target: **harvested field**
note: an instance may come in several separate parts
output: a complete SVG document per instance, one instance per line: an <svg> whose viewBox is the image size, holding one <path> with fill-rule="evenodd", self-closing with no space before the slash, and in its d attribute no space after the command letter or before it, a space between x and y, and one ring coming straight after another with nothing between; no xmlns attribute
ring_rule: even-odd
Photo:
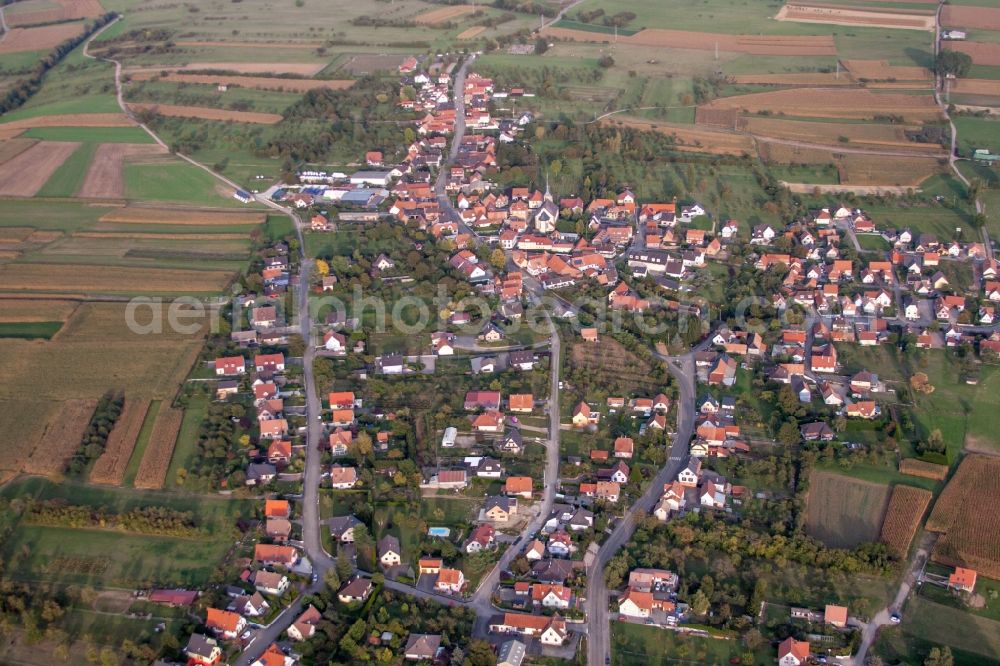
<svg viewBox="0 0 1000 666"><path fill-rule="evenodd" d="M305 76L314 76L325 68L327 63L286 63L276 62L272 63L250 62L197 62L182 66L154 66L131 68L125 73L176 71L184 72L201 71L229 71L244 74L295 74Z"/></svg>
<svg viewBox="0 0 1000 666"><path fill-rule="evenodd" d="M918 81L930 83L933 79L931 71L923 67L890 65L886 60L842 60L841 63L853 77L860 80L879 81Z"/></svg>
<svg viewBox="0 0 1000 666"><path fill-rule="evenodd" d="M26 138L13 138L0 142L0 165L22 153L36 144L38 140Z"/></svg>
<svg viewBox="0 0 1000 666"><path fill-rule="evenodd" d="M56 299L34 298L12 298L0 297L0 323L31 322L64 321L71 315L78 305L78 301Z"/></svg>
<svg viewBox="0 0 1000 666"><path fill-rule="evenodd" d="M810 476L805 529L808 534L831 547L842 548L851 548L863 542L873 542L879 538L889 496L889 486L827 472L814 471Z"/></svg>
<svg viewBox="0 0 1000 666"><path fill-rule="evenodd" d="M46 425L30 448L31 454L24 466L24 471L31 474L40 474L50 476L59 475L65 467L66 461L71 457L78 447L93 415L98 400L88 399L66 400L60 404L57 414Z"/></svg>
<svg viewBox="0 0 1000 666"><path fill-rule="evenodd" d="M749 94L716 99L703 106L709 109L735 109L754 114L764 112L822 118L872 119L878 116L898 115L911 120L937 119L942 114L931 95L910 95L895 93L876 93L866 90L852 90L848 97L843 90L820 88L799 88Z"/></svg>
<svg viewBox="0 0 1000 666"><path fill-rule="evenodd" d="M43 291L59 293L76 293L81 291L98 294L139 293L171 294L180 293L213 293L222 291L231 281L232 275L229 271L204 271L180 269L168 269L59 264L26 264L7 264L0 266L0 285L6 291Z"/></svg>
<svg viewBox="0 0 1000 666"><path fill-rule="evenodd" d="M750 137L742 134L700 128L695 126L670 123L623 116L615 116L600 122L604 126L627 126L635 129L653 131L674 137L676 149L686 151L739 156L753 152L754 148Z"/></svg>
<svg viewBox="0 0 1000 666"><path fill-rule="evenodd" d="M251 225L262 224L267 217L264 212L199 210L193 209L188 210L145 207L133 207L129 206L110 211L100 218L100 222L126 224L190 225L195 226L236 225Z"/></svg>
<svg viewBox="0 0 1000 666"><path fill-rule="evenodd" d="M122 113L95 113L93 114L74 114L41 116L30 118L26 118L0 124L0 131L22 131L33 128L52 127L132 127L136 125Z"/></svg>
<svg viewBox="0 0 1000 666"><path fill-rule="evenodd" d="M486 26L474 26L463 31L457 35L457 38L461 40L468 40L473 39L481 34L486 30Z"/></svg>
<svg viewBox="0 0 1000 666"><path fill-rule="evenodd" d="M933 497L931 491L906 485L895 485L887 508L881 531L880 541L886 544L893 555L898 558L905 558L913 538L928 507Z"/></svg>
<svg viewBox="0 0 1000 666"><path fill-rule="evenodd" d="M904 132L917 127L896 125L796 121L771 118L752 117L745 119L747 132L759 137L767 137L812 143L828 143L844 147L843 136L850 140L847 145L854 147L886 148L896 150L913 150L914 152L947 154L939 144L921 144L909 140Z"/></svg>
<svg viewBox="0 0 1000 666"><path fill-rule="evenodd" d="M740 115L737 109L711 109L704 107L697 107L695 115L695 123L698 125L704 125L725 128L725 129L734 130L740 128Z"/></svg>
<svg viewBox="0 0 1000 666"><path fill-rule="evenodd" d="M730 77L736 84L765 85L796 86L814 87L819 86L853 86L857 84L848 73L843 73L838 77L835 72L828 73L818 72L807 72L805 73L773 74L749 74Z"/></svg>
<svg viewBox="0 0 1000 666"><path fill-rule="evenodd" d="M30 197L37 193L49 178L80 145L79 143L41 141L4 163L0 165L0 195Z"/></svg>
<svg viewBox="0 0 1000 666"><path fill-rule="evenodd" d="M101 232L76 232L71 235L75 238L119 239L159 241L170 240L214 241L223 240L247 240L247 234L235 233L207 234L203 233L166 233L122 232Z"/></svg>
<svg viewBox="0 0 1000 666"><path fill-rule="evenodd" d="M948 466L923 461L912 458L907 458L900 461L899 466L899 472L907 475L932 479L940 481L947 477L948 470Z"/></svg>
<svg viewBox="0 0 1000 666"><path fill-rule="evenodd" d="M52 23L99 16L105 12L98 0L53 0L59 7L50 9L51 1L41 2L29 0L25 2L20 2L5 9L5 19L8 26L13 27L45 23Z"/></svg>
<svg viewBox="0 0 1000 666"><path fill-rule="evenodd" d="M941 19L943 26L950 28L960 28L984 30L1000 30L1000 8L980 6L968 6L945 4L942 10Z"/></svg>
<svg viewBox="0 0 1000 666"><path fill-rule="evenodd" d="M29 444L38 441L44 425L59 417L59 402L36 397L26 398L23 388L17 396L0 399L0 426L5 434L4 443L2 447L3 454L0 458L0 478L10 477L21 473L32 452Z"/></svg>
<svg viewBox="0 0 1000 666"><path fill-rule="evenodd" d="M0 244L18 244L25 241L35 230L33 227L0 227Z"/></svg>
<svg viewBox="0 0 1000 666"><path fill-rule="evenodd" d="M1000 500L1000 458L970 453L963 459L956 472L939 497L926 524L926 529L941 533L932 555L935 561L950 566L964 566L976 569L982 575L992 578L1000 578L1000 515L997 511L983 509L996 506Z"/></svg>
<svg viewBox="0 0 1000 666"><path fill-rule="evenodd" d="M126 398L122 412L108 437L104 451L96 461L91 471L89 479L91 483L110 485L121 485L138 436L150 405L150 400Z"/></svg>
<svg viewBox="0 0 1000 666"><path fill-rule="evenodd" d="M717 46L722 51L762 55L815 56L837 55L836 47L832 36L754 36L645 28L631 36L618 36L618 42L632 45L683 49L712 50ZM567 40L600 43L612 41L613 35L566 28L547 27L542 31L545 35Z"/></svg>
<svg viewBox="0 0 1000 666"><path fill-rule="evenodd" d="M161 154L167 154L167 150L158 144L140 144L106 143L98 146L77 196L85 198L123 198L125 194L123 175L123 167L126 160L132 157Z"/></svg>
<svg viewBox="0 0 1000 666"><path fill-rule="evenodd" d="M220 121L227 121L256 124L274 124L282 120L282 116L277 114L228 110L205 107L186 106L163 104L150 104L130 103L129 107L134 110L151 111L164 116L172 117L193 118Z"/></svg>
<svg viewBox="0 0 1000 666"><path fill-rule="evenodd" d="M62 23L37 27L19 28L11 28L0 44L0 54L14 53L52 49L64 41L82 33L85 25L81 22L76 23Z"/></svg>
<svg viewBox="0 0 1000 666"><path fill-rule="evenodd" d="M184 413L182 409L161 407L157 415L150 438L139 467L134 483L136 488L149 489L158 489L163 487L171 460Z"/></svg>
<svg viewBox="0 0 1000 666"><path fill-rule="evenodd" d="M977 65L1000 66L1000 44L996 43L970 42L946 41L942 43L942 47L946 49L966 53L972 57L973 63Z"/></svg>
<svg viewBox="0 0 1000 666"><path fill-rule="evenodd" d="M414 21L421 24L433 26L437 26L454 20L460 17L475 11L475 7L471 5L450 5L425 12L414 17Z"/></svg>
<svg viewBox="0 0 1000 666"><path fill-rule="evenodd" d="M255 77L249 76L170 73L160 76L159 80L168 82L234 86L253 89L279 91L306 92L310 90L321 89L341 90L349 88L354 84L354 80L324 80L294 79L275 77ZM141 72L131 76L135 80L148 80L154 78L159 74L152 72Z"/></svg>
<svg viewBox="0 0 1000 666"><path fill-rule="evenodd" d="M278 43L274 42L246 41L222 41L200 40L177 40L176 45L182 48L237 48L268 49L314 49L322 47L325 44L321 41L299 41Z"/></svg>
<svg viewBox="0 0 1000 666"><path fill-rule="evenodd" d="M4 125L0 125L0 140L5 142L14 139L24 132L24 128L11 127Z"/></svg>
<svg viewBox="0 0 1000 666"><path fill-rule="evenodd" d="M996 96L1000 96L1000 80L978 79L958 79L950 82L950 89L952 93Z"/></svg>
<svg viewBox="0 0 1000 666"><path fill-rule="evenodd" d="M893 12L882 10L871 10L861 7L853 8L845 7L841 8L834 5L816 6L800 4L785 4L774 18L779 21L784 21L883 28L892 28L926 30L933 30L935 21L933 16L920 16L898 12Z"/></svg>

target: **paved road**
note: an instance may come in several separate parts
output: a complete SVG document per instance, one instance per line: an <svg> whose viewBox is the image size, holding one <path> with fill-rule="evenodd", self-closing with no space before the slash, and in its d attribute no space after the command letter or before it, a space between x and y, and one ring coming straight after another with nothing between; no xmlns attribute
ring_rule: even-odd
<svg viewBox="0 0 1000 666"><path fill-rule="evenodd" d="M588 621L587 663L591 666L603 666L610 657L610 618L608 594L603 572L608 562L630 539L639 521L651 513L662 493L664 485L674 479L687 460L689 444L694 432L696 393L696 371L693 351L678 357L658 356L667 363L667 367L678 383L679 388L678 405L678 423L667 461L651 482L646 492L631 508L599 550L598 555L588 573L588 583L586 599L586 609Z"/></svg>
<svg viewBox="0 0 1000 666"><path fill-rule="evenodd" d="M478 241L478 237L473 230L464 223L459 213L453 205L445 189L451 167L457 157L461 143L466 131L464 101L465 79L468 68L476 58L472 53L461 65L456 72L453 83L453 91L452 95L456 114L454 130L447 160L440 168L434 186L434 191L440 208L442 221L454 221L457 225L460 233L470 233Z"/></svg>

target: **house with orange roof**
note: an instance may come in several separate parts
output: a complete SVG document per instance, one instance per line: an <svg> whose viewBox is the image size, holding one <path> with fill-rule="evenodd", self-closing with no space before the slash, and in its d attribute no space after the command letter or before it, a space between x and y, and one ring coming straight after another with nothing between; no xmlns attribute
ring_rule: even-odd
<svg viewBox="0 0 1000 666"><path fill-rule="evenodd" d="M504 494L519 496L529 499L531 498L533 489L533 479L529 476L511 476L506 479L504 490Z"/></svg>
<svg viewBox="0 0 1000 666"><path fill-rule="evenodd" d="M358 480L357 469L351 466L332 465L330 476L333 489L349 489L354 487Z"/></svg>
<svg viewBox="0 0 1000 666"><path fill-rule="evenodd" d="M634 451L634 442L632 438L623 436L620 436L614 440L614 456L617 458L632 458Z"/></svg>
<svg viewBox="0 0 1000 666"><path fill-rule="evenodd" d="M299 557L298 551L294 547L290 546L262 544L256 544L254 552L254 561L265 566L279 565L289 567L293 566L298 561Z"/></svg>
<svg viewBox="0 0 1000 666"><path fill-rule="evenodd" d="M524 413L531 413L533 409L534 403L533 394L511 394L509 397L509 409L511 412Z"/></svg>
<svg viewBox="0 0 1000 666"><path fill-rule="evenodd" d="M810 642L798 641L790 637L780 643L778 647L778 666L800 666L808 661L810 653Z"/></svg>
<svg viewBox="0 0 1000 666"><path fill-rule="evenodd" d="M848 611L847 607L843 606L828 604L825 606L824 619L825 623L838 628L842 628L847 625L848 617Z"/></svg>
<svg viewBox="0 0 1000 666"><path fill-rule="evenodd" d="M355 396L353 392L331 392L329 395L329 405L332 410L349 409L353 409L355 405Z"/></svg>
<svg viewBox="0 0 1000 666"><path fill-rule="evenodd" d="M436 591L455 594L460 593L465 583L464 573L460 570L451 568L441 568L438 573L438 577L434 587Z"/></svg>
<svg viewBox="0 0 1000 666"><path fill-rule="evenodd" d="M490 626L490 632L505 634L518 634L530 637L537 637L543 645L562 645L568 636L565 620L557 614L552 617L520 613L506 612L501 620L494 621Z"/></svg>
<svg viewBox="0 0 1000 666"><path fill-rule="evenodd" d="M290 518L290 504L287 500L267 499L265 501L265 518Z"/></svg>
<svg viewBox="0 0 1000 666"><path fill-rule="evenodd" d="M213 633L222 638L228 640L235 640L246 627L246 620L238 614L228 611L212 608L207 609L207 616L205 624Z"/></svg>
<svg viewBox="0 0 1000 666"><path fill-rule="evenodd" d="M572 597L572 593L571 589L559 584L552 584L536 583L531 585L530 597L532 601L533 605L539 605L545 608L550 608L565 609L569 607Z"/></svg>
<svg viewBox="0 0 1000 666"><path fill-rule="evenodd" d="M572 416L572 424L576 427L584 427L588 425L598 423L600 415L594 411L584 402L580 402L574 409Z"/></svg>
<svg viewBox="0 0 1000 666"><path fill-rule="evenodd" d="M948 587L950 589L972 593L975 587L977 578L977 572L973 569L957 567L953 573L949 576Z"/></svg>

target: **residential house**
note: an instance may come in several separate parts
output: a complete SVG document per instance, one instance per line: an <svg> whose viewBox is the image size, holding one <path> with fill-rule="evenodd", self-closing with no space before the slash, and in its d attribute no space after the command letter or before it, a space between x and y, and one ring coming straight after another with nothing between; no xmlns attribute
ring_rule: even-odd
<svg viewBox="0 0 1000 666"><path fill-rule="evenodd" d="M948 585L949 589L972 593L974 592L977 578L977 572L973 569L957 567L953 573L949 576Z"/></svg>
<svg viewBox="0 0 1000 666"><path fill-rule="evenodd" d="M434 587L437 592L450 593L456 594L460 592L465 583L464 573L460 570L451 568L441 568L438 573L438 577Z"/></svg>
<svg viewBox="0 0 1000 666"><path fill-rule="evenodd" d="M271 566L278 565L288 567L292 567L298 562L299 554L293 546L261 544L256 544L254 551L254 561L264 566Z"/></svg>
<svg viewBox="0 0 1000 666"><path fill-rule="evenodd" d="M189 666L214 666L221 661L222 651L216 639L196 633L191 635L184 650L185 655L188 659Z"/></svg>
<svg viewBox="0 0 1000 666"><path fill-rule="evenodd" d="M533 481L531 477L527 476L511 476L506 479L504 490L504 494L518 496L530 499L532 495L533 487Z"/></svg>
<svg viewBox="0 0 1000 666"><path fill-rule="evenodd" d="M246 619L236 613L224 610L209 608L207 611L207 615L205 623L206 627L218 636L226 640L234 640L242 633L246 626Z"/></svg>
<svg viewBox="0 0 1000 666"><path fill-rule="evenodd" d="M843 628L847 626L848 616L848 607L836 605L828 604L825 606L824 619L825 623L838 628Z"/></svg>
<svg viewBox="0 0 1000 666"><path fill-rule="evenodd" d="M395 536L387 535L378 541L379 562L382 566L387 567L397 566L401 564L401 550L399 541Z"/></svg>
<svg viewBox="0 0 1000 666"><path fill-rule="evenodd" d="M423 661L432 662L442 649L440 646L442 638L440 635L420 634L410 634L403 652L405 661Z"/></svg>
<svg viewBox="0 0 1000 666"><path fill-rule="evenodd" d="M262 593L274 596L281 596L288 589L289 581L287 577L280 573L261 570L255 573L253 578L255 589Z"/></svg>
<svg viewBox="0 0 1000 666"><path fill-rule="evenodd" d="M358 480L356 467L336 465L332 466L330 476L332 488L337 489L349 489L354 487Z"/></svg>
<svg viewBox="0 0 1000 666"><path fill-rule="evenodd" d="M364 602L372 592L373 587L370 579L362 577L358 577L349 582L338 591L338 599L345 604L349 603Z"/></svg>
<svg viewBox="0 0 1000 666"><path fill-rule="evenodd" d="M330 533L334 540L341 543L354 543L354 528L364 523L353 515L332 517L329 521Z"/></svg>
<svg viewBox="0 0 1000 666"><path fill-rule="evenodd" d="M306 640L315 635L315 627L322 618L321 614L311 603L308 608L290 625L287 631L289 637L296 641L301 641Z"/></svg>
<svg viewBox="0 0 1000 666"><path fill-rule="evenodd" d="M809 658L810 650L810 643L803 641L798 641L790 637L780 643L778 647L778 666L800 666L806 663Z"/></svg>
<svg viewBox="0 0 1000 666"><path fill-rule="evenodd" d="M518 507L516 498L500 496L488 497L484 503L482 511L486 519L496 522L507 522L512 517L517 514Z"/></svg>
<svg viewBox="0 0 1000 666"><path fill-rule="evenodd" d="M542 645L549 645L558 646L563 644L568 636L565 620L557 614L551 617L518 613L506 612L501 619L495 620L490 626L490 631L495 633L516 634L538 638Z"/></svg>
<svg viewBox="0 0 1000 666"><path fill-rule="evenodd" d="M495 534L495 530L492 525L485 523L477 526L473 531L463 546L463 550L469 554L477 553L492 546L494 542Z"/></svg>

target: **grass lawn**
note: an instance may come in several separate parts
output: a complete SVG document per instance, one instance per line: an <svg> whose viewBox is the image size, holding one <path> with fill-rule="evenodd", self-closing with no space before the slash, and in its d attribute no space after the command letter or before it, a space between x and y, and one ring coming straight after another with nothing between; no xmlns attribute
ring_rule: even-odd
<svg viewBox="0 0 1000 666"><path fill-rule="evenodd" d="M965 604L961 597L939 586L926 584L922 585L920 589L920 595L936 603L954 608L967 613L1000 622L1000 581L986 578L980 575L977 579L975 593L983 597L985 604L982 608L974 608ZM949 575L953 569L947 567L934 567L941 570L936 572L942 575Z"/></svg>
<svg viewBox="0 0 1000 666"><path fill-rule="evenodd" d="M929 205L908 207L871 205L864 207L879 229L901 229L908 228L916 234L923 233L934 233L942 242L954 239L956 228L962 228L962 236L967 242L972 239L979 240L979 234L971 223L971 214L964 208L956 209L938 205Z"/></svg>
<svg viewBox="0 0 1000 666"><path fill-rule="evenodd" d="M144 453L149 443L155 420L158 413L162 405L162 401L151 401L151 403L138 436L123 479L123 485L130 487L134 485L134 480Z"/></svg>
<svg viewBox="0 0 1000 666"><path fill-rule="evenodd" d="M59 331L63 324L60 320L50 322L24 322L0 323L0 338L12 338L31 339L40 338L49 339Z"/></svg>
<svg viewBox="0 0 1000 666"><path fill-rule="evenodd" d="M206 419L209 401L208 397L197 397L191 399L185 410L164 487L171 488L179 488L176 483L179 470L189 467L191 461L197 453L198 434L201 423Z"/></svg>
<svg viewBox="0 0 1000 666"><path fill-rule="evenodd" d="M160 164L126 164L124 168L125 189L127 198L137 200L148 200L219 206L243 206L240 202L221 192L220 182L203 170L184 162L179 161L174 163Z"/></svg>
<svg viewBox="0 0 1000 666"><path fill-rule="evenodd" d="M901 474L896 469L865 464L856 464L848 468L843 467L836 463L820 463L815 466L815 470L827 471L867 481L892 485L899 484L908 485L923 488L936 493L942 487L942 483L931 479Z"/></svg>
<svg viewBox="0 0 1000 666"><path fill-rule="evenodd" d="M909 652L905 655L911 659L918 655L922 658L932 645L949 645L956 653L955 664L997 664L1000 653L1000 622L970 614L917 596L912 598L904 610L900 637L893 631L886 642L894 651L904 645ZM960 660L958 651L963 653Z"/></svg>
<svg viewBox="0 0 1000 666"><path fill-rule="evenodd" d="M688 637L656 627L620 622L611 622L611 641L612 665L617 666L647 666L680 663L720 666L731 664L731 659L741 657L747 650L739 639L730 640L696 637ZM754 653L754 666L772 665L775 658L772 649L768 646Z"/></svg>
<svg viewBox="0 0 1000 666"><path fill-rule="evenodd" d="M29 102L22 107L3 116L4 122L22 119L54 115L70 115L96 113L120 113L121 110L114 95L93 94L91 95L73 96L39 105L33 105Z"/></svg>
<svg viewBox="0 0 1000 666"><path fill-rule="evenodd" d="M22 134L23 137L54 141L73 141L103 143L154 143L153 139L143 130L138 127L41 127L29 129Z"/></svg>
<svg viewBox="0 0 1000 666"><path fill-rule="evenodd" d="M970 157L975 149L984 148L996 152L1000 151L1000 121L992 119L969 116L955 116L954 121L958 136L958 144L959 156Z"/></svg>
<svg viewBox="0 0 1000 666"><path fill-rule="evenodd" d="M881 235L861 234L856 236L859 244L864 250L879 251L887 251L891 248L889 244Z"/></svg>
<svg viewBox="0 0 1000 666"><path fill-rule="evenodd" d="M36 195L42 197L71 197L75 195L83 183L97 147L96 143L84 143L78 147L62 165L56 170Z"/></svg>
<svg viewBox="0 0 1000 666"><path fill-rule="evenodd" d="M480 504L479 499L439 497L425 497L421 499L420 514L427 523L432 526L464 526L472 520L477 515Z"/></svg>

